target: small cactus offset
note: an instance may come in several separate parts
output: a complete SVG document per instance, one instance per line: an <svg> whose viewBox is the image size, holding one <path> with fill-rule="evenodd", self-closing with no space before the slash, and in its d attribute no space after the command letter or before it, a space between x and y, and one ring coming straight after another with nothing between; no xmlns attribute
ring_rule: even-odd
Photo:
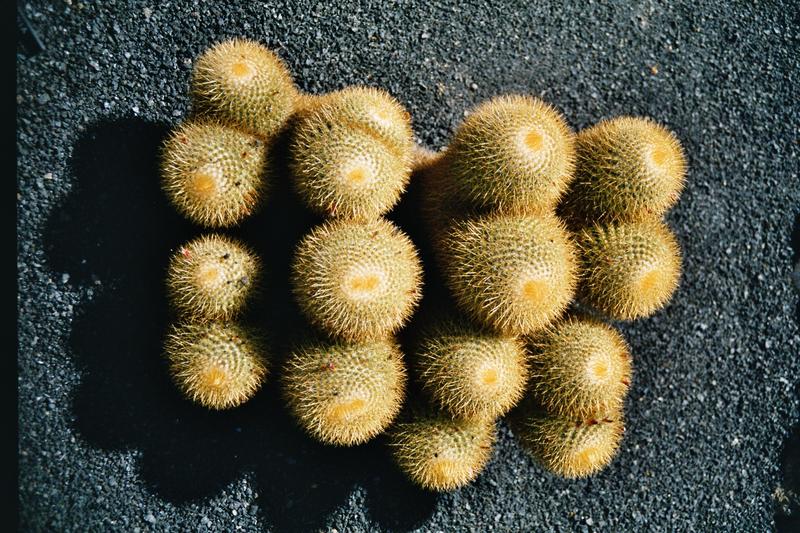
<svg viewBox="0 0 800 533"><path fill-rule="evenodd" d="M263 341L249 330L231 323L213 322L202 324L189 322L173 326L165 341L165 350L173 380L187 398L209 409L221 410L237 406L246 401L260 388L267 374L267 364Z"/></svg>
<svg viewBox="0 0 800 533"><path fill-rule="evenodd" d="M181 246L171 257L167 277L167 288L173 306L183 315L196 320L228 320L239 314L253 295L254 289L260 278L260 259L244 245L224 236L211 234L199 237Z"/></svg>
<svg viewBox="0 0 800 533"><path fill-rule="evenodd" d="M233 39L215 45L207 50L196 60L192 75L191 88L194 114L210 118L270 141L283 128L293 111L299 96L288 68L276 54L255 41L244 39Z"/></svg>
<svg viewBox="0 0 800 533"><path fill-rule="evenodd" d="M220 124L208 122L187 122L176 129L170 136L164 146L161 165L162 187L171 202L179 212L196 224L213 228L226 228L237 224L252 213L261 201L266 189L264 175L267 158L265 145L258 137Z"/></svg>
<svg viewBox="0 0 800 533"><path fill-rule="evenodd" d="M361 444L381 433L392 421L400 410L405 395L406 373L402 353L392 340L376 340L351 344L341 344L324 341L308 342L293 350L283 369L282 377L284 396L290 410L301 426L316 439L324 443L345 446Z"/></svg>

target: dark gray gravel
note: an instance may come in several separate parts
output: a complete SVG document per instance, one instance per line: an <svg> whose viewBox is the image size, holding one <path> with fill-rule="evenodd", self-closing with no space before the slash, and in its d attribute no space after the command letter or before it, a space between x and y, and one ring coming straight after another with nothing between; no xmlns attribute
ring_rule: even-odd
<svg viewBox="0 0 800 533"><path fill-rule="evenodd" d="M402 531L751 531L798 530L798 491L800 346L798 288L791 282L800 251L798 8L793 1L725 4L706 1L638 2L631 8L595 2L529 2L520 8L501 8L490 2L305 3L91 2L22 2L16 24L33 28L17 44L19 479L22 531ZM240 35L261 39L287 60L301 88L318 93L360 82L387 88L409 107L420 142L441 147L467 108L492 95L515 91L540 95L560 108L575 129L617 114L647 114L669 125L683 141L690 163L688 186L669 220L683 246L685 274L672 305L652 318L623 326L636 356L636 373L628 404L628 428L621 453L608 470L586 481L562 481L544 472L520 451L504 424L492 463L472 486L440 497L414 489L393 469L381 440L354 450L336 450L316 445L291 425L271 385L246 407L231 413L207 414L182 401L169 383L158 349L167 315L160 278L168 252L194 231L172 213L157 188L156 153L163 136L188 113L187 87L192 58L217 39ZM241 231L260 243L278 286L286 270L282 261L307 222L280 186L266 212ZM258 320L278 336L290 321L281 314L287 295L279 286ZM408 232L420 229L407 217Z"/></svg>

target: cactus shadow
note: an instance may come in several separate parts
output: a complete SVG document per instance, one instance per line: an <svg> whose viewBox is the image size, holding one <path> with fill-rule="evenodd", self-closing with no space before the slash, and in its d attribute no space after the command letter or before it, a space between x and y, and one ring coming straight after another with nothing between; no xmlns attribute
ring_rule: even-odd
<svg viewBox="0 0 800 533"><path fill-rule="evenodd" d="M160 348L170 317L163 282L170 251L199 232L176 214L159 190L158 153L169 125L130 118L97 123L87 128L74 147L70 170L74 177L72 193L47 221L44 238L48 261L55 272L69 274L70 285L86 294L89 301L77 310L68 342L81 377L72 399L73 428L90 446L109 451L131 450L138 452L142 480L155 495L179 505L218 497L221 490L238 491L232 485L245 473L252 482L253 512L258 512L267 526L280 531L308 531L323 528L358 486L366 489L365 511L381 528L400 530L419 526L432 514L437 498L411 486L397 472L380 440L350 450L321 446L297 429L281 404L275 377L288 342L302 327L288 287L289 256L296 241L315 221L296 206L286 178L276 174L271 199L262 211L236 232L261 254L271 283L248 319L267 333L272 357L272 379L254 399L238 409L220 413L209 412L182 399L170 381ZM285 148L276 147L277 169L285 165Z"/></svg>

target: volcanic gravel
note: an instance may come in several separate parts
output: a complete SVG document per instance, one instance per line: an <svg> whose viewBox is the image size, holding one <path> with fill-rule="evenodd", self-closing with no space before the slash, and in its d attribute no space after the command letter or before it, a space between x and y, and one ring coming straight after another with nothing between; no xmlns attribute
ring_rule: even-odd
<svg viewBox="0 0 800 533"><path fill-rule="evenodd" d="M800 204L799 11L795 1L726 4L706 1L626 2L374 2L359 4L324 2L94 2L18 2L17 86L18 388L20 530L26 531L735 531L798 530L800 323ZM620 453L607 469L587 480L566 481L547 473L522 451L503 422L491 463L473 485L442 496L416 489L394 468L383 438L351 450L319 446L297 429L281 404L274 373L295 320L286 284L287 262L294 243L314 221L297 203L283 176L262 213L237 232L258 245L268 268L268 298L253 320L275 337L272 380L251 403L232 412L208 413L181 399L171 384L159 350L169 320L162 279L169 252L197 232L175 214L158 188L158 148L167 132L187 116L191 60L214 42L237 35L258 39L286 60L302 89L316 94L359 83L386 88L410 109L419 143L439 149L471 106L501 93L520 92L539 96L557 106L576 130L618 114L648 115L670 127L683 142L689 165L686 190L667 218L684 250L684 275L671 305L651 318L620 325L633 349L636 370L627 406L627 430ZM413 187L393 216L415 240L421 240ZM437 281L429 274L425 291L436 291Z"/></svg>

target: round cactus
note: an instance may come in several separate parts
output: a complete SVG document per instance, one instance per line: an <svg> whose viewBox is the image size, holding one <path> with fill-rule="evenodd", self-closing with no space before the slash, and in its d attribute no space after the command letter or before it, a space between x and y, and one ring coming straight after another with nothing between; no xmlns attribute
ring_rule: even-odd
<svg viewBox="0 0 800 533"><path fill-rule="evenodd" d="M445 278L459 305L479 321L502 333L514 335L531 333L544 327L560 315L571 301L576 283L576 261L574 255L574 246L561 222L552 215L522 215L500 214L480 217L455 225L442 242Z"/></svg>
<svg viewBox="0 0 800 533"><path fill-rule="evenodd" d="M530 388L537 400L547 411L564 417L585 420L602 417L606 413L622 410L624 400L629 388L631 376L631 358L627 344L621 334L613 328L596 320L572 317L556 324L546 332L533 338L529 344L531 368Z"/></svg>
<svg viewBox="0 0 800 533"><path fill-rule="evenodd" d="M387 92L357 87L326 95L298 115L290 145L291 167L297 191L309 208L324 215L368 219L377 217L386 212L398 201L410 178L413 142L409 115Z"/></svg>
<svg viewBox="0 0 800 533"><path fill-rule="evenodd" d="M173 306L183 315L194 320L229 320L240 312L252 295L254 288L260 277L260 262L257 256L245 246L229 238L218 235L204 235L193 240L180 247L171 257L167 275L167 289Z"/></svg>
<svg viewBox="0 0 800 533"><path fill-rule="evenodd" d="M310 342L294 350L285 365L282 377L284 394L290 410L303 428L322 443L346 446L360 444L383 432L399 412L404 397L406 373L401 352L392 340L376 340L349 345L326 342Z"/></svg>
<svg viewBox="0 0 800 533"><path fill-rule="evenodd" d="M389 431L389 443L396 461L402 471L415 483L428 490L441 491L451 491L467 484L474 480L484 468L490 458L496 437L495 422L491 419L455 419L435 413L421 413L408 420L398 423Z"/></svg>
<svg viewBox="0 0 800 533"><path fill-rule="evenodd" d="M442 409L456 417L494 419L506 413L522 396L527 378L526 353L520 340L512 336L498 335L475 327L467 322L453 318L441 321L424 334L414 361L421 384Z"/></svg>
<svg viewBox="0 0 800 533"><path fill-rule="evenodd" d="M261 386L267 374L267 368L262 341L245 328L231 323L211 322L207 323L185 323L173 326L165 341L165 353L168 359L173 380L187 398L210 409L220 410L237 406L250 399Z"/></svg>
<svg viewBox="0 0 800 533"><path fill-rule="evenodd" d="M523 448L527 451L545 468L551 472L567 478L578 478L590 476L607 466L617 453L624 433L624 420L621 412L609 414L599 419L579 420L548 414L544 411L525 405L524 410L510 418L511 426Z"/></svg>
<svg viewBox="0 0 800 533"><path fill-rule="evenodd" d="M634 221L660 217L675 204L684 185L686 169L686 161L679 141L672 132L648 118L628 117L616 117L581 131L576 138L576 177L563 203L568 216L580 223L623 221Z"/></svg>
<svg viewBox="0 0 800 533"><path fill-rule="evenodd" d="M299 95L288 69L282 60L274 53L255 41L243 39L233 39L215 45L204 52L195 62L192 79L192 91L194 110L198 115L211 117L233 127L247 131L266 140L272 139L284 126L292 112Z"/></svg>
<svg viewBox="0 0 800 533"><path fill-rule="evenodd" d="M176 209L193 222L208 227L221 228L236 225L252 213L261 200L265 190L264 176L266 160L265 144L255 136L214 123L187 122L176 129L167 140L163 149L161 169L163 189Z"/></svg>
<svg viewBox="0 0 800 533"><path fill-rule="evenodd" d="M598 224L581 232L577 240L583 280L580 291L580 299L615 319L626 320L649 316L666 305L671 298L678 285L681 271L681 257L679 245L669 228L660 221L647 220L639 222L608 224Z"/></svg>
<svg viewBox="0 0 800 533"><path fill-rule="evenodd" d="M531 213L551 211L572 179L574 166L574 135L561 114L548 104L534 97L518 95L498 96L483 103L473 110L456 131L448 150L449 167L461 196L477 207Z"/></svg>
<svg viewBox="0 0 800 533"><path fill-rule="evenodd" d="M338 219L317 227L298 244L292 266L292 280L293 290L300 307L311 322L329 334L350 342L381 337L396 331L410 316L421 296L421 264L414 245L403 232L386 220L378 219L366 222Z"/></svg>

